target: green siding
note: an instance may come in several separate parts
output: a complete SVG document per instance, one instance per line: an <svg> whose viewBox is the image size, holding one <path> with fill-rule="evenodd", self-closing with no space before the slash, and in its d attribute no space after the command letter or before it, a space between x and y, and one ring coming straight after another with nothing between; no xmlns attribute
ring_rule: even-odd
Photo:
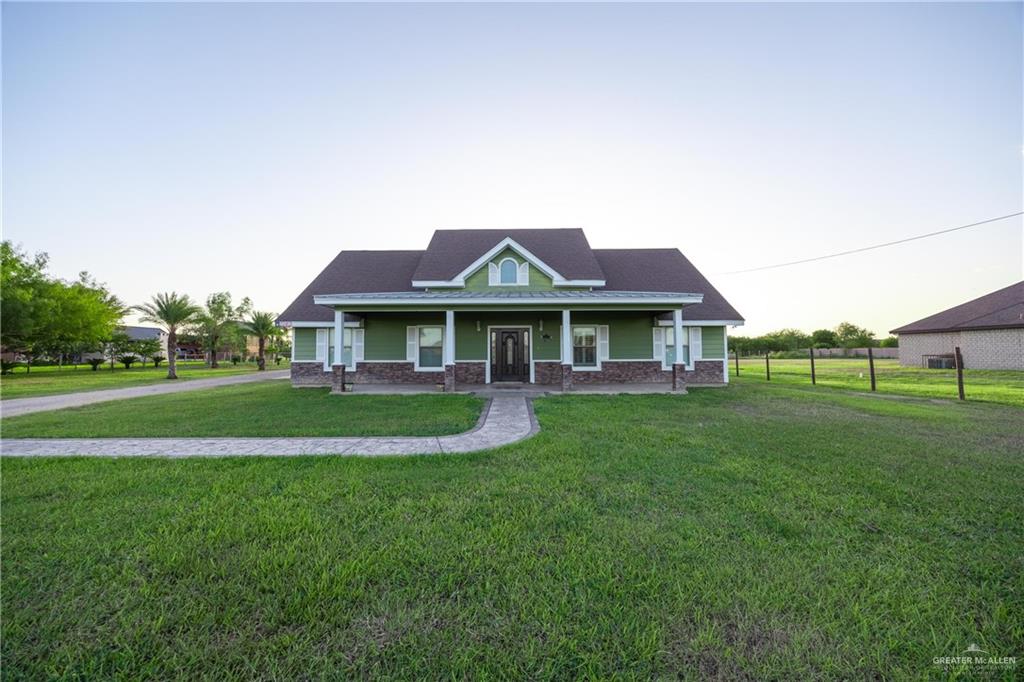
<svg viewBox="0 0 1024 682"><path fill-rule="evenodd" d="M306 360L311 361L316 359L316 329L312 328L294 328L294 341L295 359L298 361Z"/></svg>
<svg viewBox="0 0 1024 682"><path fill-rule="evenodd" d="M725 356L725 331L724 327L702 327L702 357L705 359L723 359Z"/></svg>
<svg viewBox="0 0 1024 682"><path fill-rule="evenodd" d="M614 360L627 360L650 359L653 355L653 339L654 313L650 311L581 311L572 313L572 324L609 325L609 359Z"/></svg>
<svg viewBox="0 0 1024 682"><path fill-rule="evenodd" d="M489 286L489 264L486 264L465 279L465 290L474 291L499 290L534 291L546 291L554 289L551 278L546 275L533 265L529 265L529 284L525 286ZM489 262L498 264L507 257L512 258L518 265L526 261L511 248L507 248Z"/></svg>
<svg viewBox="0 0 1024 682"><path fill-rule="evenodd" d="M444 312L425 312L421 313L368 313L364 319L364 361L406 360L406 327L422 325L444 325L445 319Z"/></svg>
<svg viewBox="0 0 1024 682"><path fill-rule="evenodd" d="M533 327L533 360L559 360L560 354L558 330L561 318L559 313L516 313L512 314L492 312L466 312L456 314L455 319L456 333L455 337L457 361L486 361L488 340L487 333L487 326ZM539 328L542 319L544 326L543 332ZM480 324L480 331L476 331L478 320Z"/></svg>

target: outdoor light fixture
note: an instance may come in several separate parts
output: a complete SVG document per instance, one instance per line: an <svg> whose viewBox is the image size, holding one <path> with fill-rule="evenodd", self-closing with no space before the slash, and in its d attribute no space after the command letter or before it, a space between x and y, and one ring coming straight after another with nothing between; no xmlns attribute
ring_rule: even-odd
<svg viewBox="0 0 1024 682"><path fill-rule="evenodd" d="M539 321L539 331L543 331L543 318L540 318Z"/></svg>
<svg viewBox="0 0 1024 682"><path fill-rule="evenodd" d="M476 331L479 332L481 331L481 323L478 319L478 321L476 321Z"/></svg>

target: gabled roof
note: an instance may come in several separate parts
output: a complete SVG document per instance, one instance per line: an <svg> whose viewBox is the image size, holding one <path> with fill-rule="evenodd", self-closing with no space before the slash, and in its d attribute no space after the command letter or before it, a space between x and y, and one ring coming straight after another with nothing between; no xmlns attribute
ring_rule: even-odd
<svg viewBox="0 0 1024 682"><path fill-rule="evenodd" d="M704 294L703 303L687 306L684 310L684 320L707 321L743 321L743 317L678 249L594 249L594 253L606 276L606 285L602 290L609 291L690 292L698 292Z"/></svg>
<svg viewBox="0 0 1024 682"><path fill-rule="evenodd" d="M607 285L592 289L599 296L626 296L665 293L703 295L703 302L686 305L684 319L741 323L743 318L678 249L591 249L581 229L563 230L443 230L436 232L431 242L431 249L446 244L459 252L445 269L440 269L441 255L427 251L346 251L339 253L278 318L278 322L331 322L334 315L328 306L315 304L314 297L349 294L394 294L424 291L411 283L423 279L451 279L507 237L515 240L567 279L602 279ZM533 300L542 301L545 297L570 295L566 291L535 295ZM423 266L427 259L434 261L434 265ZM436 294L451 298L453 292Z"/></svg>
<svg viewBox="0 0 1024 682"><path fill-rule="evenodd" d="M492 229L436 230L412 278L417 281L443 281L450 280L458 275L506 238L510 238L533 254L567 280L605 280L604 274L593 253L582 228L562 229Z"/></svg>
<svg viewBox="0 0 1024 682"><path fill-rule="evenodd" d="M991 293L890 331L895 334L957 331L983 329L1024 327L1024 280Z"/></svg>
<svg viewBox="0 0 1024 682"><path fill-rule="evenodd" d="M333 312L328 308L314 303L314 295L338 293L359 293L417 291L412 286L412 277L423 251L343 251L338 254L277 319L281 322L310 321L333 321Z"/></svg>

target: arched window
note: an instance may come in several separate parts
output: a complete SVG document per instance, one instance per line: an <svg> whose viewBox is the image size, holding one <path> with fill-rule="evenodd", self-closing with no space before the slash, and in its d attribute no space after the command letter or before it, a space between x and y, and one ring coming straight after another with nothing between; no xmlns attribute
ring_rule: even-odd
<svg viewBox="0 0 1024 682"><path fill-rule="evenodd" d="M499 266L499 282L504 285L508 284L512 285L517 284L517 275L518 265L512 258L507 258L502 260Z"/></svg>

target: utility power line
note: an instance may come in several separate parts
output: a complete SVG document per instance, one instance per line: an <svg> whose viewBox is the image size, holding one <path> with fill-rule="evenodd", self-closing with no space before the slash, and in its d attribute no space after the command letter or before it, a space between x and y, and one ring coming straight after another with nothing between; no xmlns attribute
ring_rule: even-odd
<svg viewBox="0 0 1024 682"><path fill-rule="evenodd" d="M977 222L945 229L902 239L820 256L742 270L718 273L722 275L733 275L779 268L818 261L877 249L909 242L992 223L1023 215L1024 211L1019 211L1014 213L992 218Z"/></svg>

